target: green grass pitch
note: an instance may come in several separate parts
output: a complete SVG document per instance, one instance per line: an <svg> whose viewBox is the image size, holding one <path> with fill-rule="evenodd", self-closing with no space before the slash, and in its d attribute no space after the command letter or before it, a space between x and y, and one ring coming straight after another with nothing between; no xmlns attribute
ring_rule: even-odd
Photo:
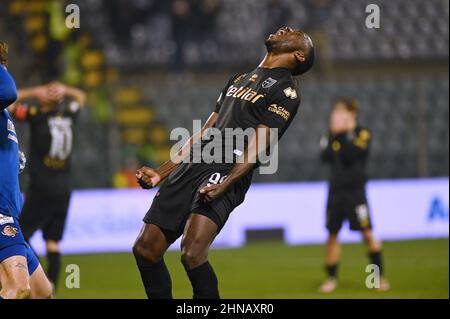
<svg viewBox="0 0 450 319"><path fill-rule="evenodd" d="M289 247L281 243L265 243L251 244L239 249L211 251L210 258L218 276L222 298L409 298L449 298L449 244L448 239L390 242L384 243L384 256L387 276L393 288L388 292L376 292L365 287L365 267L368 263L364 246L360 244L343 245L343 258L340 268L340 285L334 293L324 295L317 292L318 286L324 278L323 265L324 246L313 245ZM131 253L124 254L74 255L64 257L64 265L77 264L80 268L81 287L77 289L66 289L65 284L66 273L62 273L57 298L144 298L145 296L133 257ZM172 275L174 298L191 298L191 288L180 262L178 252L171 252L166 255L165 260Z"/></svg>

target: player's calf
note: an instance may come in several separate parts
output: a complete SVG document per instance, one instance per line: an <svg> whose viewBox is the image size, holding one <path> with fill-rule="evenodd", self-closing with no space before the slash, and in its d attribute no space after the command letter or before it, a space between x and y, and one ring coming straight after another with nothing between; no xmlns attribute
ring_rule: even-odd
<svg viewBox="0 0 450 319"><path fill-rule="evenodd" d="M194 240L188 244L182 244L181 249L182 252L181 257L181 261L184 267L188 270L193 269L207 262L208 254L208 246L204 247L205 246L200 239L196 239L198 240Z"/></svg>
<svg viewBox="0 0 450 319"><path fill-rule="evenodd" d="M370 253L375 252L381 251L382 247L381 242L375 239L375 238L371 229L365 229L362 231L363 237L363 238L367 246Z"/></svg>
<svg viewBox="0 0 450 319"><path fill-rule="evenodd" d="M54 294L54 287L45 274L45 273L40 264L31 276L30 280L31 290L31 299L52 299Z"/></svg>
<svg viewBox="0 0 450 319"><path fill-rule="evenodd" d="M13 256L3 261L0 265L0 280L2 288L0 292L0 296L5 299L29 299L31 296L31 292L30 279L28 271L27 262L26 258L22 256Z"/></svg>
<svg viewBox="0 0 450 319"><path fill-rule="evenodd" d="M368 254L369 260L372 265L376 265L378 267L380 276L381 276L380 281L380 287L376 290L381 291L386 291L390 290L390 284L388 280L384 276L384 266L382 252L382 245L380 241L376 240L371 229L367 228L362 230L364 240L367 246L368 250Z"/></svg>
<svg viewBox="0 0 450 319"><path fill-rule="evenodd" d="M133 253L138 264L140 263L155 264L159 262L162 258L164 254L168 247L168 244L160 230L155 225L147 224L143 228L141 232L135 242L133 246Z"/></svg>
<svg viewBox="0 0 450 319"><path fill-rule="evenodd" d="M182 252L181 261L186 271L192 286L194 299L219 299L218 280L214 271L207 259L209 248L217 233L217 225L210 219L204 215L193 214L189 219L186 226L181 246Z"/></svg>
<svg viewBox="0 0 450 319"><path fill-rule="evenodd" d="M133 247L133 251L141 276L147 296L153 299L172 299L172 284L169 272L163 259L163 256L169 245L162 231L155 225L149 224L145 224Z"/></svg>

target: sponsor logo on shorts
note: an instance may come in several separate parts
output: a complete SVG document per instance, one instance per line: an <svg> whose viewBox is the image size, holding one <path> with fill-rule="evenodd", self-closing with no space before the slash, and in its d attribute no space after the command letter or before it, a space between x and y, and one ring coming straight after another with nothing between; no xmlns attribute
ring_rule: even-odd
<svg viewBox="0 0 450 319"><path fill-rule="evenodd" d="M13 227L8 225L7 227L6 225L2 231L2 235L13 238L16 237L19 232L17 228Z"/></svg>
<svg viewBox="0 0 450 319"><path fill-rule="evenodd" d="M7 216L0 214L0 226L7 224L13 224L14 222L13 218L9 216Z"/></svg>

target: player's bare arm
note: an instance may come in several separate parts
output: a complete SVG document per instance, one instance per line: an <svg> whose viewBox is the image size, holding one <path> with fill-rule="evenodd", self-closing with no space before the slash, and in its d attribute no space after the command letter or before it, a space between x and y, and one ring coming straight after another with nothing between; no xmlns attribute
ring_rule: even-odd
<svg viewBox="0 0 450 319"><path fill-rule="evenodd" d="M41 86L37 86L26 88L20 89L17 91L18 97L15 103L9 106L8 110L11 114L15 113L17 109L17 105L26 100L33 99L37 99L40 103L45 104L49 103L51 101L48 95L46 86L44 85L39 85Z"/></svg>
<svg viewBox="0 0 450 319"><path fill-rule="evenodd" d="M55 81L48 84L48 92L51 97L55 100L59 100L67 96L79 104L80 107L84 107L86 104L87 95L81 90L75 87L68 86L58 81Z"/></svg>
<svg viewBox="0 0 450 319"><path fill-rule="evenodd" d="M152 188L156 186L168 176L169 176L172 171L189 155L193 145L198 142L204 135L208 129L213 127L217 120L218 113L213 112L208 119L205 124L200 131L194 134L183 146L178 152L175 158L169 160L164 163L156 169L152 169L144 166L137 171L136 176L138 182L142 188L147 189Z"/></svg>
<svg viewBox="0 0 450 319"><path fill-rule="evenodd" d="M199 191L204 197L206 201L212 201L216 199L226 192L227 189L232 185L248 174L255 166L261 154L265 153L270 143L273 133L271 129L265 125L262 124L258 125L255 133L250 140L248 145L245 150L231 170L228 176L223 183L204 187Z"/></svg>
<svg viewBox="0 0 450 319"><path fill-rule="evenodd" d="M0 111L1 111L7 108L17 99L17 95L15 85L13 82L12 78L8 75L7 71L1 67L0 68L0 81L1 79L0 86Z"/></svg>
<svg viewBox="0 0 450 319"><path fill-rule="evenodd" d="M22 102L31 99L37 99L42 105L46 105L51 103L55 101L59 101L66 96L70 97L73 100L78 103L81 108L85 106L87 98L85 93L81 90L77 88L73 87L67 86L59 82L53 82L51 83L27 88L19 89L18 92L18 97L15 103L11 105L8 109L9 112L13 114L15 113L17 105Z"/></svg>

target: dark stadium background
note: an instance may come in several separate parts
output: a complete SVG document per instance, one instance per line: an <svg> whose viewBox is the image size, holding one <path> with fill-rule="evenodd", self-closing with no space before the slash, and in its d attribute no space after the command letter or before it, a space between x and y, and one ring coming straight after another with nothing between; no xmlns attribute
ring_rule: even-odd
<svg viewBox="0 0 450 319"><path fill-rule="evenodd" d="M73 0L81 9L81 28L70 31L63 27L65 1L45 1L1 0L0 5L0 39L10 44L10 70L20 88L56 79L88 91L88 110L80 117L73 161L76 189L93 189L137 187L134 178L135 169L143 165L156 166L169 158L171 129L180 126L192 129L192 118L205 119L214 107L218 94L231 74L253 69L264 54L263 40L280 26L289 25L304 28L314 39L318 56L316 67L301 80L302 102L300 115L282 141L280 159L280 168L278 174L257 177L256 182L301 182L325 180L328 172L318 161L320 135L327 131L327 119L333 100L342 95L356 97L362 104L361 122L369 126L375 138L372 146L370 179L411 179L449 176L449 2L442 0L284 0L127 0ZM239 250L213 251L218 273L229 279L223 279L224 297L318 297L316 284L322 279L322 248L318 246L287 247L279 243L246 246ZM399 298L420 297L448 297L448 237L444 239L386 243L386 260L394 290L383 296ZM61 288L61 298L144 297L130 254L98 255L68 256L65 262L86 265L82 289L72 291ZM351 272L365 263L363 247L348 244L344 250L344 274L349 280L334 297L384 297L365 291ZM175 296L190 297L189 287L174 252L167 260L174 270ZM381 29L369 29L364 26L365 8L368 3L377 3L381 10ZM261 255L270 251L287 267L286 278L266 279L265 272L278 264L274 261L266 262ZM27 128L18 124L23 148L27 146ZM261 276L246 281L246 274L259 271ZM295 284L289 280L290 274L297 279ZM107 275L100 272L109 264ZM241 278L230 270L241 271ZM25 175L22 183L25 187L28 179Z"/></svg>

